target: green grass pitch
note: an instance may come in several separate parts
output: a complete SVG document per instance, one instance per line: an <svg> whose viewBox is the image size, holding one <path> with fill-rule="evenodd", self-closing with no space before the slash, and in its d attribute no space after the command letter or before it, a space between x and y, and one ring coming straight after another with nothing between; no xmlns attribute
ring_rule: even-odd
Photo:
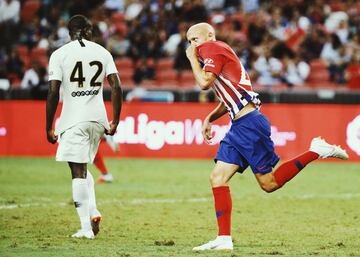
<svg viewBox="0 0 360 257"><path fill-rule="evenodd" d="M234 242L234 252L192 252L192 247L214 239L216 235L216 222L208 177L213 165L212 160L155 160L133 159L106 159L107 163L116 180L111 184L96 185L98 207L103 215L102 229L95 240L73 239L68 237L79 228L79 221L71 200L71 181L69 169L65 163L58 163L49 158L0 158L0 256L118 256L123 257L158 256L226 256L230 257L253 256L360 256L360 164L343 162L322 162L312 163L293 180L278 191L270 194L261 191L251 171L247 170L243 175L236 175L231 182L231 189L233 200L232 230ZM99 174L94 167L89 167L96 178Z"/></svg>

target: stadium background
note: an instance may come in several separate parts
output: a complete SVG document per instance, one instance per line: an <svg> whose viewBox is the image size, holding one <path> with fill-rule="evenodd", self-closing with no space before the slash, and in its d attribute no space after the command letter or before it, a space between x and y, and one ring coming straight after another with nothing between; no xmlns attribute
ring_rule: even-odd
<svg viewBox="0 0 360 257"><path fill-rule="evenodd" d="M204 0L188 1L77 1L1 0L0 33L2 37L0 47L0 155L54 155L54 149L45 143L42 128L44 124L44 101L47 91L47 66L49 55L57 48L69 41L69 37L65 22L74 14L81 13L90 18L94 26L94 40L108 49L113 55L121 78L125 103L121 124L128 124L114 137L122 146L122 152L117 156L132 157L166 157L211 158L216 147L206 145L199 139L200 128L198 123L214 105L215 99L213 92L200 92L196 86L185 52L187 45L185 33L190 24L206 21L215 26L218 40L224 40L232 46L250 74L255 91L259 92L264 105L262 110L271 118L274 136L281 140L276 149L285 159L306 148L311 136L322 135L345 147L353 160L359 160L360 146L359 132L360 76L359 65L360 57L359 20L360 4L356 1L291 0L287 1L229 0L208 1ZM139 132L138 116L144 113L148 119L145 123L152 128ZM146 147L147 136L162 147ZM109 85L105 82L105 100L110 100ZM185 129L186 118L190 118L187 136ZM164 128L150 125L161 121ZM19 120L27 120L26 124L19 127ZM225 126L229 120L223 119L219 124ZM131 133L144 139L132 139ZM201 101L201 105L185 104ZM159 133L169 134L165 140ZM105 154L112 154L105 146ZM149 102L141 106L136 102ZM153 102L167 102L162 104Z"/></svg>
<svg viewBox="0 0 360 257"><path fill-rule="evenodd" d="M220 257L255 256L359 256L360 140L359 29L360 7L359 1L321 0L194 0L157 1L87 0L60 1L52 0L0 0L0 256L60 256L153 257L216 256ZM252 173L248 171L232 179L231 184L233 203L233 226L234 252L193 253L191 248L212 238L216 233L216 221L208 176L214 164L211 160L217 147L204 144L200 132L202 119L217 104L213 92L201 92L197 89L185 55L186 42L184 34L189 25L200 21L207 21L215 27L219 39L226 41L233 47L251 76L255 90L259 92L263 105L261 110L270 118L276 149L283 160L306 150L312 137L322 135L332 143L341 144L350 154L350 162L314 162L282 189L270 195L260 191ZM71 15L78 13L88 16L93 21L95 39L113 54L121 78L125 101L118 131L114 138L120 145L120 153L114 154L106 144L101 144L100 149L106 158L105 162L115 179L112 184L96 184L97 202L103 215L102 230L94 241L74 240L68 236L79 227L71 198L70 174L66 164L53 161L56 146L47 143L45 133L45 101L47 90L46 67L50 53L69 40L65 24ZM229 124L228 116L215 123L216 141L225 133ZM107 109L111 112L109 86L105 83L105 97ZM93 165L88 166L94 177L99 175Z"/></svg>

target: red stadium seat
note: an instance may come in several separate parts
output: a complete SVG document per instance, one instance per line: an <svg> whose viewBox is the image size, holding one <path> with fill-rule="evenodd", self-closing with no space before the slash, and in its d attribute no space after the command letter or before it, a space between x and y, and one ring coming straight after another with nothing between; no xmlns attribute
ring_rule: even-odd
<svg viewBox="0 0 360 257"><path fill-rule="evenodd" d="M38 57L37 59L42 67L47 67L48 65L49 58L46 56L40 56L42 57Z"/></svg>
<svg viewBox="0 0 360 257"><path fill-rule="evenodd" d="M132 80L133 73L134 73L133 69L118 69L119 75L121 80Z"/></svg>
<svg viewBox="0 0 360 257"><path fill-rule="evenodd" d="M21 20L25 23L30 22L34 17L41 6L41 2L38 0L27 0L29 1L25 1L21 8L21 12L20 14Z"/></svg>
<svg viewBox="0 0 360 257"><path fill-rule="evenodd" d="M329 72L328 71L326 65L322 60L318 59L310 62L310 73L307 82L310 86L315 87L321 87L325 85L323 84L330 84Z"/></svg>
<svg viewBox="0 0 360 257"><path fill-rule="evenodd" d="M30 67L30 65L31 59L29 55L23 55L25 56L20 56L21 61L23 62L25 70L26 69Z"/></svg>
<svg viewBox="0 0 360 257"><path fill-rule="evenodd" d="M19 56L20 56L20 58L24 56L28 56L29 55L29 51L28 47L23 45L20 45L16 47L16 51Z"/></svg>
<svg viewBox="0 0 360 257"><path fill-rule="evenodd" d="M320 70L318 69L322 70L327 68L325 63L320 59L315 59L310 62L310 66L312 70Z"/></svg>
<svg viewBox="0 0 360 257"><path fill-rule="evenodd" d="M115 64L118 70L118 71L127 70L133 70L134 67L133 62L130 58L124 57L126 58L119 58L115 59Z"/></svg>
<svg viewBox="0 0 360 257"><path fill-rule="evenodd" d="M166 86L170 87L179 85L179 78L178 74L175 70L171 69L172 70L169 69L165 70L158 70L156 74L156 84L160 86Z"/></svg>
<svg viewBox="0 0 360 257"><path fill-rule="evenodd" d="M172 70L174 65L174 60L171 58L163 58L158 61L156 66L157 70L161 71L168 70Z"/></svg>
<svg viewBox="0 0 360 257"><path fill-rule="evenodd" d="M188 70L184 71L183 71L180 76L180 84L179 84L181 87L192 88L196 86L196 82L192 71Z"/></svg>
<svg viewBox="0 0 360 257"><path fill-rule="evenodd" d="M34 48L31 50L30 57L33 58L45 57L49 56L47 54L47 49L41 48Z"/></svg>

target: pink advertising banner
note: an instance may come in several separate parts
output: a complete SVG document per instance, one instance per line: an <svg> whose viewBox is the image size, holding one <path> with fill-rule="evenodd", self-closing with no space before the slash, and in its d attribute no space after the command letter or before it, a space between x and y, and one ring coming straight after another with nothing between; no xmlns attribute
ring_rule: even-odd
<svg viewBox="0 0 360 257"><path fill-rule="evenodd" d="M120 152L115 155L105 143L101 143L100 150L107 156L130 157L161 158L214 158L219 142L227 132L230 124L230 119L226 115L213 124L214 141L212 145L206 144L201 135L202 120L217 104L183 103L124 103L120 122L114 139L120 146ZM276 146L276 151L283 159L291 158L308 149L311 139L317 135L326 138L329 142L342 145L348 152L351 160L360 162L360 105L320 105L298 104L264 104L261 110L271 121L272 138ZM0 101L0 156L53 156L56 151L56 145L47 144L45 129L45 102L39 101ZM107 111L111 113L111 103L106 103Z"/></svg>

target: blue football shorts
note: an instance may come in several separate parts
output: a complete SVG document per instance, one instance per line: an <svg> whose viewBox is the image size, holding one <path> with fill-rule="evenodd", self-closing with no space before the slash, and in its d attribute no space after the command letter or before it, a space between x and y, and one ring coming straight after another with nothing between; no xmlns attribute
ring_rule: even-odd
<svg viewBox="0 0 360 257"><path fill-rule="evenodd" d="M264 174L270 172L280 159L274 150L274 143L270 137L271 133L270 124L267 118L257 110L255 110L233 121L230 129L224 138L220 143L220 146L215 158L215 162L220 161L227 163L239 165L239 169L238 172L242 173L249 165L254 173L259 173Z"/></svg>

